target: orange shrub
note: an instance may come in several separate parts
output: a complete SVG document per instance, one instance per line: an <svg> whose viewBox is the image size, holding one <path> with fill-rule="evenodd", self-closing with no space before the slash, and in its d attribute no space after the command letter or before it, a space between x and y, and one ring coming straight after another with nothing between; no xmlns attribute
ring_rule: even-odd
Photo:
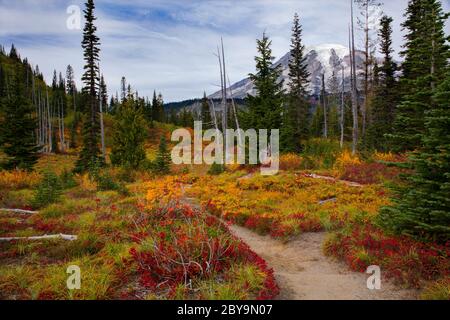
<svg viewBox="0 0 450 320"><path fill-rule="evenodd" d="M151 207L161 204L167 204L173 201L179 200L183 193L182 185L176 177L165 177L165 178L154 181L148 183L148 189L146 199Z"/></svg>
<svg viewBox="0 0 450 320"><path fill-rule="evenodd" d="M284 154L280 156L280 169L283 170L299 170L303 160L302 157L296 154L292 153L287 153L289 154Z"/></svg>
<svg viewBox="0 0 450 320"><path fill-rule="evenodd" d="M35 172L30 172L18 170L14 171L0 171L0 189L6 189L13 190L31 188L35 187L39 182L41 178L40 174Z"/></svg>
<svg viewBox="0 0 450 320"><path fill-rule="evenodd" d="M406 161L406 159L404 155L392 154L394 153L388 152L390 153L375 152L373 155L373 160L377 161L388 162L402 162Z"/></svg>
<svg viewBox="0 0 450 320"><path fill-rule="evenodd" d="M357 155L353 155L350 151L346 150L344 150L337 158L335 164L335 168L338 169L342 169L350 165L360 165L362 162Z"/></svg>
<svg viewBox="0 0 450 320"><path fill-rule="evenodd" d="M90 178L88 174L83 174L85 175L77 175L75 178L78 184L82 190L90 192L94 192L97 191L97 183Z"/></svg>

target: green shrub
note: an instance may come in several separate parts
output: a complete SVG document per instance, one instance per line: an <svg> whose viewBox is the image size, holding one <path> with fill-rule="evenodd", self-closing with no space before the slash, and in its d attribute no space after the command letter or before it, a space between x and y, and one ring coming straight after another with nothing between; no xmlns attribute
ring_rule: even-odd
<svg viewBox="0 0 450 320"><path fill-rule="evenodd" d="M109 172L105 171L102 172L97 174L95 178L96 184L97 182L97 187L98 191L116 191L123 195L128 195L129 193L126 187L121 183L116 182L113 178Z"/></svg>
<svg viewBox="0 0 450 320"><path fill-rule="evenodd" d="M316 138L308 140L305 144L305 147L302 155L304 159L303 164L304 169L328 169L333 167L341 151L341 149L338 141L332 140L330 139Z"/></svg>
<svg viewBox="0 0 450 320"><path fill-rule="evenodd" d="M44 171L43 177L41 181L37 187L36 192L34 198L32 202L34 207L39 208L56 202L59 198L61 194L62 190L61 182L58 176L54 172L50 171Z"/></svg>
<svg viewBox="0 0 450 320"><path fill-rule="evenodd" d="M213 163L209 169L208 172L209 175L219 175L223 173L224 173L225 169L224 165L221 164Z"/></svg>
<svg viewBox="0 0 450 320"><path fill-rule="evenodd" d="M69 189L73 188L77 186L77 183L75 179L74 178L74 174L71 172L65 169L64 170L60 176L61 186L64 189Z"/></svg>

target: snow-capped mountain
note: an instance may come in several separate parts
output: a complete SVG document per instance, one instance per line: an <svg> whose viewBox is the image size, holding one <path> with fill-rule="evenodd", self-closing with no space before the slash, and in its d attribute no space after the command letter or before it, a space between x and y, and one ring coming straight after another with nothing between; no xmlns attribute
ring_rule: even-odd
<svg viewBox="0 0 450 320"><path fill-rule="evenodd" d="M344 76L346 87L349 87L350 73L350 52L347 47L337 44L324 44L316 46L306 47L305 52L308 69L311 76L309 90L311 94L318 94L321 89L322 74L325 74L326 83L331 78L334 72L338 80L341 84L342 72L342 67L344 67ZM248 77L234 84L230 88L234 98L245 98L247 94L256 95L252 81ZM287 90L289 69L288 65L290 57L290 53L288 53L274 64L282 66L282 75L281 77L284 81L284 85ZM362 71L364 63L364 56L362 51L356 51L356 61L358 73ZM219 90L208 98L217 99L222 98Z"/></svg>

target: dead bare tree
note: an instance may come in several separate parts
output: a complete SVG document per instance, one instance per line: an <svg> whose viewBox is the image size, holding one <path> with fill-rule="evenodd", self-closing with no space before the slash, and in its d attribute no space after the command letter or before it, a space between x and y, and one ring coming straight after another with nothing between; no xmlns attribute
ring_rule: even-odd
<svg viewBox="0 0 450 320"><path fill-rule="evenodd" d="M328 118L327 105L326 92L325 77L325 73L323 73L322 76L322 101L324 113L324 130L323 134L324 138L328 138Z"/></svg>
<svg viewBox="0 0 450 320"><path fill-rule="evenodd" d="M227 102L226 75L226 68L225 55L223 39L221 37L221 45L222 53L221 51L222 57L223 71L222 75L223 79L222 84L223 86L222 90L223 94L222 98L223 112L222 118L223 128L224 138L225 156L226 154L226 148L227 142L226 135L226 131L228 128L228 107Z"/></svg>
<svg viewBox="0 0 450 320"><path fill-rule="evenodd" d="M344 125L345 119L345 68L343 64L342 67L342 89L341 93L340 120L340 131L341 129L340 136L340 145L341 149L343 148L344 144L344 133L345 123Z"/></svg>
<svg viewBox="0 0 450 320"><path fill-rule="evenodd" d="M233 110L236 126L237 131L238 129L238 139L239 145L241 145L243 144L239 121L238 117L237 110L235 102L233 95L231 83L229 77L228 78L228 83L230 94Z"/></svg>
<svg viewBox="0 0 450 320"><path fill-rule="evenodd" d="M102 99L103 94L102 89L103 89L101 84L99 81L99 103L100 119L101 139L102 156L106 161L106 156L105 137L104 123L103 116L103 97ZM99 73L100 75L100 63L98 66Z"/></svg>
<svg viewBox="0 0 450 320"><path fill-rule="evenodd" d="M355 0L359 7L360 11L360 15L357 22L359 27L364 33L364 85L363 83L364 91L364 101L361 107L361 133L363 138L365 135L367 125L367 121L368 104L370 99L371 85L371 75L373 67L373 52L376 44L376 40L373 40L372 34L375 28L377 20L382 16L382 12L380 8L383 4L377 0Z"/></svg>
<svg viewBox="0 0 450 320"><path fill-rule="evenodd" d="M350 33L351 45L350 45L352 72L351 70L352 84L352 100L353 122L353 130L352 153L356 155L357 149L358 139L359 133L358 108L357 85L356 60L355 44L354 21L353 4L353 0L350 0L351 6L351 22Z"/></svg>
<svg viewBox="0 0 450 320"><path fill-rule="evenodd" d="M216 131L217 130L219 130L217 118L215 105L213 99L211 99L209 103L210 109L211 114L213 115L213 119Z"/></svg>
<svg viewBox="0 0 450 320"><path fill-rule="evenodd" d="M47 98L47 122L48 128L47 132L48 138L47 143L48 141L47 147L47 151L48 153L52 153L53 152L52 129L52 116L50 104L49 99L48 90L48 88L46 92Z"/></svg>

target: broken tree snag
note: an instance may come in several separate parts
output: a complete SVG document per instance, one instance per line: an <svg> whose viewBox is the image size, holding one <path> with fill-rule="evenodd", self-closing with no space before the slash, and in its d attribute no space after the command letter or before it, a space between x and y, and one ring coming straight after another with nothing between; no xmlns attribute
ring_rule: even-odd
<svg viewBox="0 0 450 320"><path fill-rule="evenodd" d="M35 214L39 212L37 211L24 210L18 209L12 209L0 208L0 211L7 212L9 212L21 214Z"/></svg>
<svg viewBox="0 0 450 320"><path fill-rule="evenodd" d="M0 238L0 242L16 241L21 240L26 240L30 241L37 240L59 239L70 241L74 241L77 240L77 236L75 235L56 234L58 235L46 235L42 236L22 237L14 237Z"/></svg>

